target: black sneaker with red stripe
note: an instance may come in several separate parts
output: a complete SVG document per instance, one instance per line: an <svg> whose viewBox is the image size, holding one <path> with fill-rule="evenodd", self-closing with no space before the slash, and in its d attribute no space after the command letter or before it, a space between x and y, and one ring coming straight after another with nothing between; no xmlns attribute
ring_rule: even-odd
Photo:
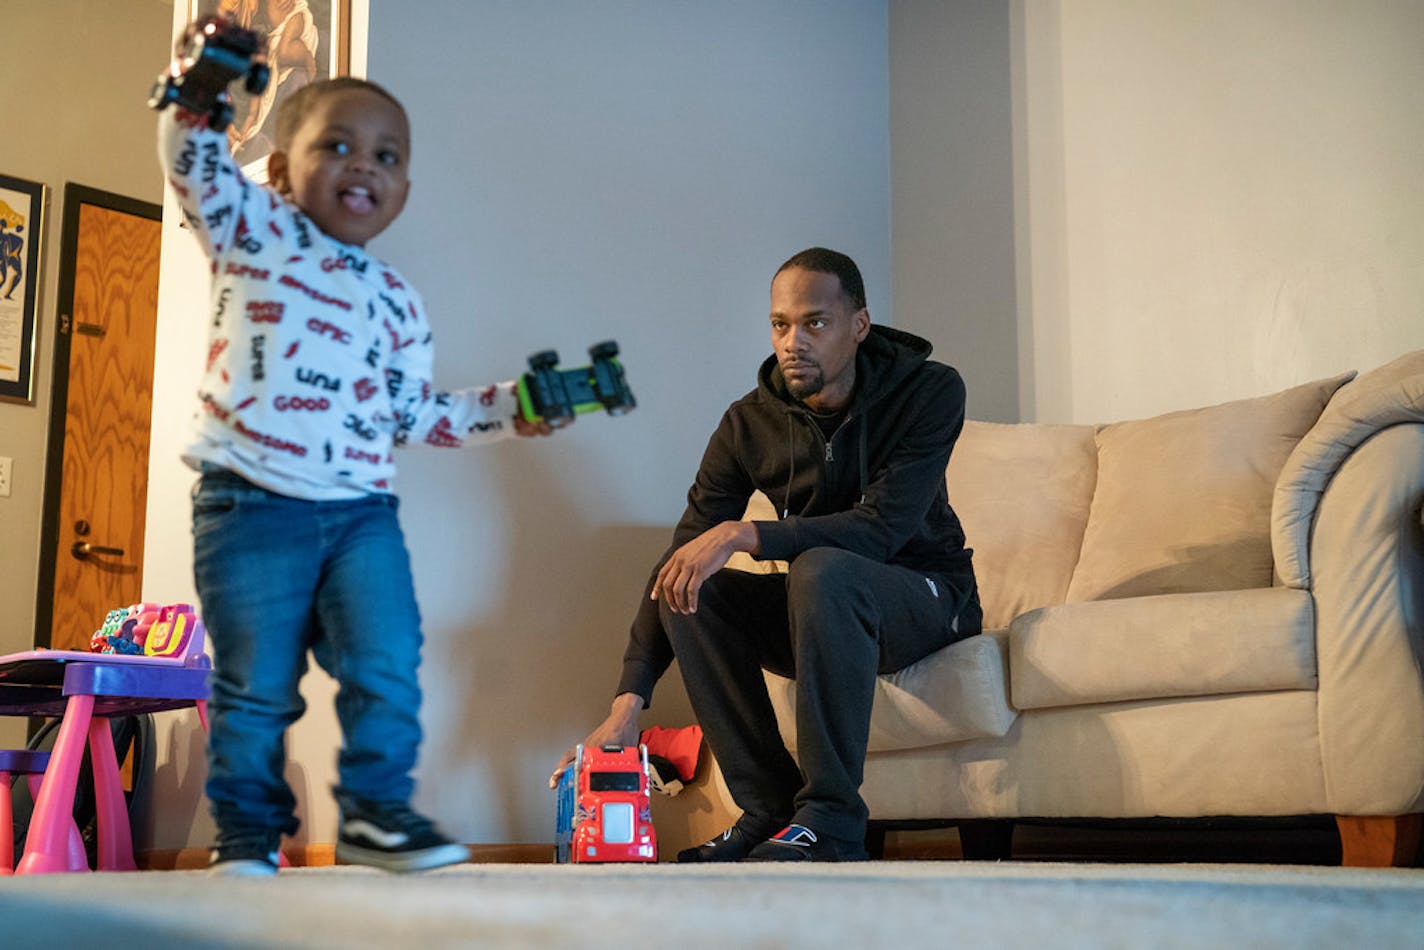
<svg viewBox="0 0 1424 950"><path fill-rule="evenodd" d="M750 850L746 856L745 861L769 861L848 862L869 860L863 841L840 839L816 832L804 825L792 823L778 833Z"/></svg>

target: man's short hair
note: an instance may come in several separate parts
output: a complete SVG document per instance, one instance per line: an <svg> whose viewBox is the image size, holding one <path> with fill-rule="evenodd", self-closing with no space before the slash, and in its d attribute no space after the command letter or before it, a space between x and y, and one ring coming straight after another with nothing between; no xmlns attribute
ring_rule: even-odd
<svg viewBox="0 0 1424 950"><path fill-rule="evenodd" d="M794 255L779 267L774 277L789 269L797 268L819 273L831 274L838 277L844 295L852 305L853 311L867 307L862 276L855 262L847 255L822 247L812 247Z"/></svg>
<svg viewBox="0 0 1424 950"><path fill-rule="evenodd" d="M396 97L383 87L371 81L355 77L342 76L313 82L301 87L281 102L278 107L275 130L276 136L275 149L281 152L289 150L297 131L312 109L322 98L340 91L358 89L372 92L385 98L396 106L409 123L404 106Z"/></svg>

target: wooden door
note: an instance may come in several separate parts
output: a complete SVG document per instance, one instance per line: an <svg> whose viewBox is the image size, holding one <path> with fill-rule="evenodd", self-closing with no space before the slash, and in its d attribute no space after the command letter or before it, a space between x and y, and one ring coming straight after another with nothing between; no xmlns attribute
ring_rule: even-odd
<svg viewBox="0 0 1424 950"><path fill-rule="evenodd" d="M139 601L141 593L162 213L159 206L71 184L66 185L54 375L35 644L60 649L84 649L109 610Z"/></svg>

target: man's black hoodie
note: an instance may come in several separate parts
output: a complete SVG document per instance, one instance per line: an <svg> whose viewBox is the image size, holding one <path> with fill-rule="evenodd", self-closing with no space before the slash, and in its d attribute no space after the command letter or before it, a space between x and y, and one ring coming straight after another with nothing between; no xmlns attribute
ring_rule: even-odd
<svg viewBox="0 0 1424 950"><path fill-rule="evenodd" d="M751 493L760 489L782 513L779 521L757 521L760 559L793 561L800 553L815 547L835 547L878 561L908 567L962 591L974 590L973 571L962 528L947 499L945 471L965 417L965 385L954 368L927 359L932 345L917 336L874 324L856 354L856 381L850 408L842 423L828 439L806 407L788 393L776 357L768 357L759 370L757 388L728 407L708 445L671 544L658 567L679 547L722 521L741 519ZM649 599L655 568L632 626L618 692L634 692L649 701L654 685L674 656L660 621L658 603Z"/></svg>

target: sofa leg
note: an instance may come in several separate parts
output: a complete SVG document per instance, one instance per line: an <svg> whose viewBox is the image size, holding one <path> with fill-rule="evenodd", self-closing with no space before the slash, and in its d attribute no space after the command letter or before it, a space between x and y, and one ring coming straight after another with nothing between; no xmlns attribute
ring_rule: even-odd
<svg viewBox="0 0 1424 950"><path fill-rule="evenodd" d="M1399 867L1412 866L1418 855L1424 823L1424 815L1411 814L1399 816L1336 816L1342 851L1342 866L1359 867Z"/></svg>
<svg viewBox="0 0 1424 950"><path fill-rule="evenodd" d="M958 830L964 858L968 860L1001 860L1010 858L1011 854L1014 825L1013 820L1001 819L987 820L959 821Z"/></svg>
<svg viewBox="0 0 1424 950"><path fill-rule="evenodd" d="M885 824L872 820L867 823L865 842L865 848L872 860L884 860L887 831Z"/></svg>

